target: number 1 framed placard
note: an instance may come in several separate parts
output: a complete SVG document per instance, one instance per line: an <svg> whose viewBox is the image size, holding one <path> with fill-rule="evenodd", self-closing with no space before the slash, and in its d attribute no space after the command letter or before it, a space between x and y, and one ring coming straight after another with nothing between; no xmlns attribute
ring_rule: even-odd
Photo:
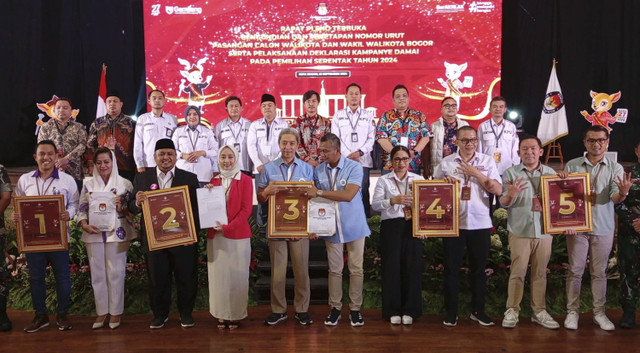
<svg viewBox="0 0 640 353"><path fill-rule="evenodd" d="M276 186L285 187L269 198L268 233L268 238L308 238L308 204L309 200L308 195L308 190L313 186L313 182L275 182Z"/></svg>
<svg viewBox="0 0 640 353"><path fill-rule="evenodd" d="M191 205L188 186L180 186L171 188L145 192L147 195L148 201L142 203L142 208L145 222L145 226L147 237L147 243L150 251L173 247L183 245L188 245L197 242L197 237Z"/></svg>
<svg viewBox="0 0 640 353"><path fill-rule="evenodd" d="M22 253L68 250L67 225L67 221L60 221L60 215L65 209L64 195L52 195L50 196L34 196L16 197L14 200L14 209L19 211L21 221L16 226L18 251Z"/></svg>
<svg viewBox="0 0 640 353"><path fill-rule="evenodd" d="M442 180L415 180L413 183L413 208L412 212L413 222L413 237L423 236L434 237L459 237L459 183L452 184Z"/></svg>
<svg viewBox="0 0 640 353"><path fill-rule="evenodd" d="M567 178L563 179L555 175L545 175L541 177L541 187L543 207L544 232L547 234L558 234L563 232L568 229L573 229L578 232L587 232L592 230L592 219L590 197L590 181L588 173L579 173L575 174L570 174Z"/></svg>

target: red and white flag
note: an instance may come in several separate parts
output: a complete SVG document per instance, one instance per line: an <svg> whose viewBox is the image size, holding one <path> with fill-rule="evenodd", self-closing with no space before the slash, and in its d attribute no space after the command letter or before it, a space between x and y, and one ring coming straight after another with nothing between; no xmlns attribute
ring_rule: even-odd
<svg viewBox="0 0 640 353"><path fill-rule="evenodd" d="M107 115L106 106L106 97L107 93L106 78L106 66L103 62L102 68L100 82L98 98L97 103L96 114L96 118L97 118Z"/></svg>
<svg viewBox="0 0 640 353"><path fill-rule="evenodd" d="M543 145L544 146L568 134L568 128L566 112L564 101L556 71L556 61L554 59L551 73L545 97L537 134Z"/></svg>

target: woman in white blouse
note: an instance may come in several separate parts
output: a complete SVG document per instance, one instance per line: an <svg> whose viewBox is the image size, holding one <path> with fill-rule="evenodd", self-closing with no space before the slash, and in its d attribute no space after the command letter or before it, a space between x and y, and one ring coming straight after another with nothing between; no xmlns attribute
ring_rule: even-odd
<svg viewBox="0 0 640 353"><path fill-rule="evenodd" d="M409 151L406 147L399 145L390 150L393 172L382 176L378 179L373 196L372 209L381 212L381 224L380 247L382 266L382 314L384 319L389 319L392 324L412 324L414 319L422 315L422 242L420 238L414 238L412 232L411 208L412 202L412 180L424 180L422 176L407 171L411 160Z"/></svg>
<svg viewBox="0 0 640 353"><path fill-rule="evenodd" d="M126 257L130 242L135 236L133 227L126 217L128 213L126 206L131 196L132 186L131 182L119 175L114 153L106 147L99 147L94 154L94 162L93 177L84 181L81 193L77 220L83 231L81 239L86 245L96 306L97 317L92 327L94 329L103 327L109 314L110 315L109 326L112 330L120 326L120 319L124 306L124 290L126 267Z"/></svg>
<svg viewBox="0 0 640 353"><path fill-rule="evenodd" d="M218 171L217 160L218 143L213 131L207 127L200 124L201 118L201 113L198 107L194 106L188 106L185 110L185 119L188 124L177 128L172 135L172 139L176 147L177 157L176 167L196 174L201 185L202 186L209 182L213 175L213 173Z"/></svg>

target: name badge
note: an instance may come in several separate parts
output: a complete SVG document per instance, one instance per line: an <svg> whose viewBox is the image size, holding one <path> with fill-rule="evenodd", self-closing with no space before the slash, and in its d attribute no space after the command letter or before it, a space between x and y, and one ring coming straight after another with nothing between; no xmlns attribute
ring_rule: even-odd
<svg viewBox="0 0 640 353"><path fill-rule="evenodd" d="M407 220L411 220L412 218L412 211L410 207L409 206L405 206L403 207L404 219Z"/></svg>
<svg viewBox="0 0 640 353"><path fill-rule="evenodd" d="M354 143L358 142L358 134L356 132L352 132L354 133L351 133L351 142L355 142Z"/></svg>
<svg viewBox="0 0 640 353"><path fill-rule="evenodd" d="M234 145L233 145L237 152L240 153L241 151L241 147L240 143L234 143Z"/></svg>
<svg viewBox="0 0 640 353"><path fill-rule="evenodd" d="M166 130L166 137L167 137L171 138L173 133L173 130L170 128L165 128Z"/></svg>
<svg viewBox="0 0 640 353"><path fill-rule="evenodd" d="M542 203L540 198L538 197L534 197L532 200L532 211L535 212L542 212Z"/></svg>
<svg viewBox="0 0 640 353"><path fill-rule="evenodd" d="M496 163L500 163L501 161L501 152L494 152L493 156Z"/></svg>
<svg viewBox="0 0 640 353"><path fill-rule="evenodd" d="M471 188L468 186L463 186L461 192L461 200L468 201L466 200L470 200L471 196Z"/></svg>
<svg viewBox="0 0 640 353"><path fill-rule="evenodd" d="M400 139L400 145L406 147L408 147L408 137L404 136L403 135Z"/></svg>

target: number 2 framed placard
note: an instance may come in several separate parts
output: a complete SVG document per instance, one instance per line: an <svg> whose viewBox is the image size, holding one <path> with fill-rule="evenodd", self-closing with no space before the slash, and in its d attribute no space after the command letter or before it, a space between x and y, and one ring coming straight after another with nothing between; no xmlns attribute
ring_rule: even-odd
<svg viewBox="0 0 640 353"><path fill-rule="evenodd" d="M543 207L544 233L548 234L558 234L563 232L568 229L573 229L577 232L588 232L592 230L592 220L590 196L590 178L588 173L570 174L565 180L555 175L545 175L541 177L541 188Z"/></svg>
<svg viewBox="0 0 640 353"><path fill-rule="evenodd" d="M309 200L308 195L308 190L313 186L313 182L275 182L276 186L285 187L269 198L268 233L268 238L308 238L308 204Z"/></svg>
<svg viewBox="0 0 640 353"><path fill-rule="evenodd" d="M434 237L455 237L459 236L459 183L452 184L442 180L413 180L413 207L412 211L413 223L413 237L423 236Z"/></svg>
<svg viewBox="0 0 640 353"><path fill-rule="evenodd" d="M60 214L65 210L64 195L52 195L50 196L34 196L16 197L14 200L14 209L19 211L21 221L16 224L18 251L22 253L52 251L57 251L68 250L67 225L67 221L60 221Z"/></svg>
<svg viewBox="0 0 640 353"><path fill-rule="evenodd" d="M144 217L147 237L147 243L150 251L173 247L183 245L188 245L197 242L197 237L191 205L188 186L179 186L177 187L146 192L148 198L147 202L142 203L142 209Z"/></svg>

